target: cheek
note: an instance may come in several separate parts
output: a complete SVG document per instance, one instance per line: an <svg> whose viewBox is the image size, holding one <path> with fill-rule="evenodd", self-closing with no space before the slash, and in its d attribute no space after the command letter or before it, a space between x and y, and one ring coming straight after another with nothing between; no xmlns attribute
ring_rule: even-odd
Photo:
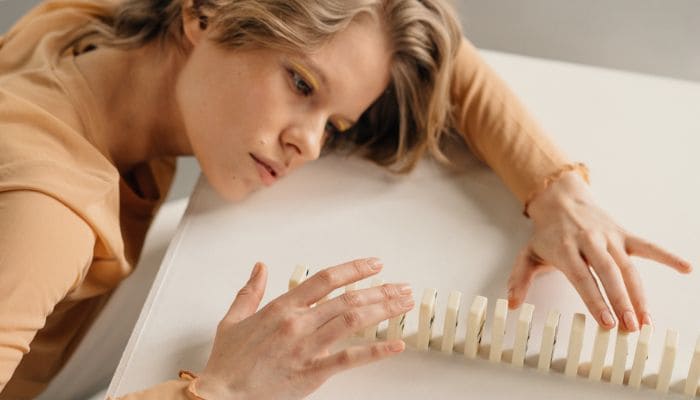
<svg viewBox="0 0 700 400"><path fill-rule="evenodd" d="M219 195L230 201L239 201L252 191L255 186L251 180L251 168L246 163L244 145L240 142L241 136L234 122L238 113L233 110L223 110L222 105L221 92L227 92L211 82L212 77L194 63L185 65L176 83L176 99L187 136L191 144L193 152L201 167L202 172Z"/></svg>

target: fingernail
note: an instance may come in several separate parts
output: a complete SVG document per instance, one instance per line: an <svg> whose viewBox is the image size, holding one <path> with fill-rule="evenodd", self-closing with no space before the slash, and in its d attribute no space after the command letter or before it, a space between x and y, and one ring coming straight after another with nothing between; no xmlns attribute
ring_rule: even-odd
<svg viewBox="0 0 700 400"><path fill-rule="evenodd" d="M377 271L382 269L383 265L379 259L375 258L370 258L372 259L368 259L367 262L370 267L373 271Z"/></svg>
<svg viewBox="0 0 700 400"><path fill-rule="evenodd" d="M261 267L259 262L257 263L256 263L251 273L249 280L254 280L258 275L260 271Z"/></svg>
<svg viewBox="0 0 700 400"><path fill-rule="evenodd" d="M653 326L653 322L651 317L649 313L644 313L643 316L642 321L644 325L648 325Z"/></svg>
<svg viewBox="0 0 700 400"><path fill-rule="evenodd" d="M393 342L388 345L388 349L393 352L399 352L404 350L405 345L403 341L398 341L400 342Z"/></svg>
<svg viewBox="0 0 700 400"><path fill-rule="evenodd" d="M607 310L606 310L602 312L601 317L604 326L608 327L612 327L616 324L615 323L614 319L611 313Z"/></svg>
<svg viewBox="0 0 700 400"><path fill-rule="evenodd" d="M404 297L406 298L402 298L399 302L401 306L405 309L409 309L413 307L415 303L412 297Z"/></svg>
<svg viewBox="0 0 700 400"><path fill-rule="evenodd" d="M636 330L638 329L637 320L635 315L634 312L630 311L626 311L623 315L623 319L626 326L626 329L631 332Z"/></svg>
<svg viewBox="0 0 700 400"><path fill-rule="evenodd" d="M689 262L685 261L684 260L683 265L684 267L687 273L688 273L692 272L693 268L691 264Z"/></svg>
<svg viewBox="0 0 700 400"><path fill-rule="evenodd" d="M412 293L412 289L410 285L406 284L401 284L403 285L399 285L398 290L401 295L409 295Z"/></svg>

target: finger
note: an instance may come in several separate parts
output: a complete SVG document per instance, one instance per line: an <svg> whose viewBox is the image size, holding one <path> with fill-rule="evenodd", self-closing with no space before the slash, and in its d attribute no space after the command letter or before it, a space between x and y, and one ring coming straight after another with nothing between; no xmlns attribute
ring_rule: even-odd
<svg viewBox="0 0 700 400"><path fill-rule="evenodd" d="M314 328L319 327L338 315L350 309L357 308L382 302L388 301L402 297L410 297L413 292L409 284L385 284L384 285L360 290L347 292L340 296L326 302L318 305L310 310L310 314L315 322Z"/></svg>
<svg viewBox="0 0 700 400"><path fill-rule="evenodd" d="M621 245L617 246L612 245L609 250L611 255L616 262L619 268L632 304L635 310L638 323L652 325L652 320L648 309L645 295L640 275L638 271L633 264L631 259L627 253L623 250Z"/></svg>
<svg viewBox="0 0 700 400"><path fill-rule="evenodd" d="M508 301L510 309L516 309L523 303L535 274L535 266L531 257L530 256L531 251L529 247L526 247L521 250L516 258L513 269L508 281Z"/></svg>
<svg viewBox="0 0 700 400"><path fill-rule="evenodd" d="M405 343L401 340L394 340L377 343L373 343L368 345L351 347L321 359L314 366L314 372L321 374L325 379L339 372L380 360L389 356L401 353L405 348Z"/></svg>
<svg viewBox="0 0 700 400"><path fill-rule="evenodd" d="M370 258L368 259L360 259L322 270L312 276L290 291L286 296L295 304L305 306L309 306L317 302L336 289L376 274L381 271L383 265L377 258Z"/></svg>
<svg viewBox="0 0 700 400"><path fill-rule="evenodd" d="M571 252L565 261L569 266L563 270L566 276L577 291L591 314L595 318L599 325L609 329L615 326L615 322L612 316L596 282L590 270L578 253Z"/></svg>
<svg viewBox="0 0 700 400"><path fill-rule="evenodd" d="M264 263L258 262L255 266L248 281L243 288L240 289L236 296L225 317L228 321L238 322L248 317L256 312L264 295L267 278L267 269Z"/></svg>
<svg viewBox="0 0 700 400"><path fill-rule="evenodd" d="M591 264L605 290L613 310L619 321L621 321L621 328L629 332L638 330L637 319L635 313L619 268L615 261L608 251L606 239L602 239L598 241L584 241L581 245L583 252Z"/></svg>
<svg viewBox="0 0 700 400"><path fill-rule="evenodd" d="M625 247L628 254L653 260L671 267L682 273L688 273L692 271L692 267L689 262L652 243L638 237L630 236L626 240Z"/></svg>
<svg viewBox="0 0 700 400"><path fill-rule="evenodd" d="M316 349L323 349L327 348L337 341L348 337L366 327L403 314L411 310L414 305L413 297L406 296L358 308L349 309L337 315L319 328L311 341Z"/></svg>

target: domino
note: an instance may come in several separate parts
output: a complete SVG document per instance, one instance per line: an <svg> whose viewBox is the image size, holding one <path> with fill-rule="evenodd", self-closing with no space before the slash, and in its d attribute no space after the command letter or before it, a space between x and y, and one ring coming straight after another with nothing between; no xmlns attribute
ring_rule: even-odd
<svg viewBox="0 0 700 400"><path fill-rule="evenodd" d="M435 306L437 295L437 291L434 289L426 289L424 292L420 308L418 332L416 342L416 346L418 350L425 351L429 350L430 341L432 338L432 327L435 315Z"/></svg>
<svg viewBox="0 0 700 400"><path fill-rule="evenodd" d="M620 331L618 329L616 339L613 362L610 381L612 384L621 385L623 384L624 377L627 359L629 354L628 337L629 336L628 332Z"/></svg>
<svg viewBox="0 0 700 400"><path fill-rule="evenodd" d="M370 339L373 340L377 338L378 324L375 324L364 329L362 336L366 339ZM374 278L372 282L371 287L378 287L382 285L384 281L379 278Z"/></svg>
<svg viewBox="0 0 700 400"><path fill-rule="evenodd" d="M648 350L653 328L651 325L643 325L638 338L634 359L629 378L628 386L635 388L640 388L645 365L648 355Z"/></svg>
<svg viewBox="0 0 700 400"><path fill-rule="evenodd" d="M574 377L577 375L583 343L583 337L585 329L585 322L586 318L584 314L576 313L573 318L567 353L567 358L565 366L565 376Z"/></svg>
<svg viewBox="0 0 700 400"><path fill-rule="evenodd" d="M559 325L561 314L555 310L551 310L548 315L545 324L542 336L542 340L540 348L540 353L538 361L538 370L543 371L547 371L550 369L555 347L556 345Z"/></svg>
<svg viewBox="0 0 700 400"><path fill-rule="evenodd" d="M636 389L641 388L650 349L653 327L649 325L643 325L638 336L628 380L625 383L626 369L631 352L629 334L618 329L616 333L610 377L611 384L629 386ZM679 335L677 331L668 328L664 341L664 346L654 389L661 394L668 394L671 390L692 397L697 396L700 383L700 337L696 343L683 389L675 385L671 389L671 381L678 351ZM466 332L464 354L467 359L478 358L480 344L484 333L488 302L486 297L476 295L465 318ZM433 329L436 313L437 289L426 289L423 294L419 314L418 329L414 346L420 351L428 351L433 344ZM516 323L511 364L521 368L525 367L531 331L533 327L534 305L522 304ZM549 371L552 367L553 357L558 338L561 315L557 310L550 310L544 323L537 365L538 371ZM586 319L584 314L578 313L573 316L564 370L565 376L577 376L584 342ZM462 292L451 291L447 301L440 351L446 354L453 353L460 320ZM508 302L504 299L497 299L491 324L491 343L488 358L490 362L502 362L508 310ZM587 379L591 381L601 381L610 342L611 331L597 327ZM403 339L407 313L387 320L386 339L391 340ZM288 288L292 290L309 278L309 268L298 264L290 278ZM378 323L354 334L370 340L378 339ZM345 293L360 289L360 284L356 282L345 287ZM383 282L376 277L372 282L371 287L381 286Z"/></svg>
<svg viewBox="0 0 700 400"><path fill-rule="evenodd" d="M697 392L698 385L698 381L700 378L700 336L696 343L695 349L692 357L687 378L684 389L684 394L687 396L695 396Z"/></svg>
<svg viewBox="0 0 700 400"><path fill-rule="evenodd" d="M449 296L444 322L443 331L443 337L441 347L442 353L452 353L454 348L455 336L458 324L462 293L458 291L452 291Z"/></svg>
<svg viewBox="0 0 700 400"><path fill-rule="evenodd" d="M521 307L517 323L512 357L511 364L518 367L523 367L524 361L528 346L528 342L530 337L532 320L534 312L534 306L530 304L524 303Z"/></svg>
<svg viewBox="0 0 700 400"><path fill-rule="evenodd" d="M593 350L588 378L593 381L598 381L601 379L606 355L609 343L610 334L610 330L606 330L605 328L598 326L597 332L594 341Z"/></svg>
<svg viewBox="0 0 700 400"><path fill-rule="evenodd" d="M491 344L489 356L489 360L492 362L500 362L502 358L503 347L503 343L505 332L505 327L508 310L508 302L504 299L498 299L495 306L494 315L492 326Z"/></svg>
<svg viewBox="0 0 700 400"><path fill-rule="evenodd" d="M464 353L467 358L472 359L476 358L482 337L486 319L486 312L488 301L487 297L480 296L476 296L469 310L467 321L465 346Z"/></svg>
<svg viewBox="0 0 700 400"><path fill-rule="evenodd" d="M664 349L659 369L656 390L661 393L668 393L669 388L678 346L678 332L669 328L666 333Z"/></svg>
<svg viewBox="0 0 700 400"><path fill-rule="evenodd" d="M293 272L288 284L288 289L290 290L296 287L300 284L307 278L309 274L309 270L306 266L302 265L298 265Z"/></svg>
<svg viewBox="0 0 700 400"><path fill-rule="evenodd" d="M405 320L406 314L403 314L390 319L388 323L387 334L387 340L394 340L403 338L403 333L405 325Z"/></svg>

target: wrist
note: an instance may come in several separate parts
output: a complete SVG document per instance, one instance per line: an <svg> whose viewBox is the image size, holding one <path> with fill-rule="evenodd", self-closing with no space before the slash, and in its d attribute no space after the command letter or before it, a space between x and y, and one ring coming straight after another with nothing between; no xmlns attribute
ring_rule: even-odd
<svg viewBox="0 0 700 400"><path fill-rule="evenodd" d="M554 212L563 211L572 207L578 204L590 204L594 202L588 186L582 175L575 170L570 170L562 173L557 179L551 181L545 189L538 193L528 202L526 210L527 215L536 223L546 218Z"/></svg>
<svg viewBox="0 0 700 400"><path fill-rule="evenodd" d="M194 394L203 400L236 400L245 398L239 393L231 390L231 389L228 385L213 377L210 377L203 374L195 378L193 388L195 393Z"/></svg>

